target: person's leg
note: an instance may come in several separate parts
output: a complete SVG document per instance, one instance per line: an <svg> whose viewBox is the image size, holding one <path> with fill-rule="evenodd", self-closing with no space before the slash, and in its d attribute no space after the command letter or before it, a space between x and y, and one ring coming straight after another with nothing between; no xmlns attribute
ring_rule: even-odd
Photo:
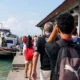
<svg viewBox="0 0 80 80"><path fill-rule="evenodd" d="M41 70L40 73L40 80L50 80L51 71L49 70Z"/></svg>
<svg viewBox="0 0 80 80"><path fill-rule="evenodd" d="M25 74L25 78L29 77L27 75L27 74L29 63L25 63L25 69L24 70Z"/></svg>
<svg viewBox="0 0 80 80"><path fill-rule="evenodd" d="M31 78L32 70L32 62L30 62L29 65L29 75L28 80L32 79Z"/></svg>

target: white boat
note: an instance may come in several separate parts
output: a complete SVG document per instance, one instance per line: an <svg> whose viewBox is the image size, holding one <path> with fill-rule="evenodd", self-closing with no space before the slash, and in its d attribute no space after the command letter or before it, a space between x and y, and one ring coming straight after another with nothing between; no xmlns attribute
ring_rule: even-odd
<svg viewBox="0 0 80 80"><path fill-rule="evenodd" d="M10 29L2 28L0 28L0 55L15 55L16 51L17 51L16 46L17 42L17 38L12 35L10 31Z"/></svg>

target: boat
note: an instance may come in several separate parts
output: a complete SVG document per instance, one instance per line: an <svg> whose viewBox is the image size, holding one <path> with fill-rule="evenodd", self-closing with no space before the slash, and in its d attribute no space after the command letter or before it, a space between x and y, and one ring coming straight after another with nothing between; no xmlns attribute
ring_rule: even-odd
<svg viewBox="0 0 80 80"><path fill-rule="evenodd" d="M15 55L17 50L18 50L16 47L16 46L18 42L17 38L13 36L10 30L11 29L4 28L0 28L0 56L3 55L13 55L14 56Z"/></svg>

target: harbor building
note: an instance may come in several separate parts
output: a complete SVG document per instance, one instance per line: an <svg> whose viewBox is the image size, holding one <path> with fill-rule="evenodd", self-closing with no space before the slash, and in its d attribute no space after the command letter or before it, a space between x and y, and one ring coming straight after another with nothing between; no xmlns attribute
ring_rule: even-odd
<svg viewBox="0 0 80 80"><path fill-rule="evenodd" d="M56 20L59 15L64 13L67 12L74 16L75 21L74 26L76 26L78 30L78 36L80 36L80 0L66 0L54 10L49 14L41 21L35 26L40 27L40 29L44 30L43 29L43 27L45 23L49 21L52 22L53 22L54 26L56 24Z"/></svg>

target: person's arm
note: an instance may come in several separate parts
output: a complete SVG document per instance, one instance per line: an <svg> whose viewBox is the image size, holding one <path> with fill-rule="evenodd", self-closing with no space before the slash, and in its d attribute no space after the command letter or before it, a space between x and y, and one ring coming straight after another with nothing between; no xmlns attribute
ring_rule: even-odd
<svg viewBox="0 0 80 80"><path fill-rule="evenodd" d="M38 60L39 54L38 52L34 52L32 64L33 65L32 68L32 74L33 80L36 80L37 76L37 74L36 69Z"/></svg>
<svg viewBox="0 0 80 80"><path fill-rule="evenodd" d="M41 39L39 38L36 43L36 45L34 49L33 62L32 70L32 74L33 80L36 80L37 76L37 74L36 70L38 58L41 50L40 51L41 47Z"/></svg>
<svg viewBox="0 0 80 80"><path fill-rule="evenodd" d="M56 25L53 30L49 38L48 37L48 42L51 42L55 41L56 37L58 33L58 26Z"/></svg>

